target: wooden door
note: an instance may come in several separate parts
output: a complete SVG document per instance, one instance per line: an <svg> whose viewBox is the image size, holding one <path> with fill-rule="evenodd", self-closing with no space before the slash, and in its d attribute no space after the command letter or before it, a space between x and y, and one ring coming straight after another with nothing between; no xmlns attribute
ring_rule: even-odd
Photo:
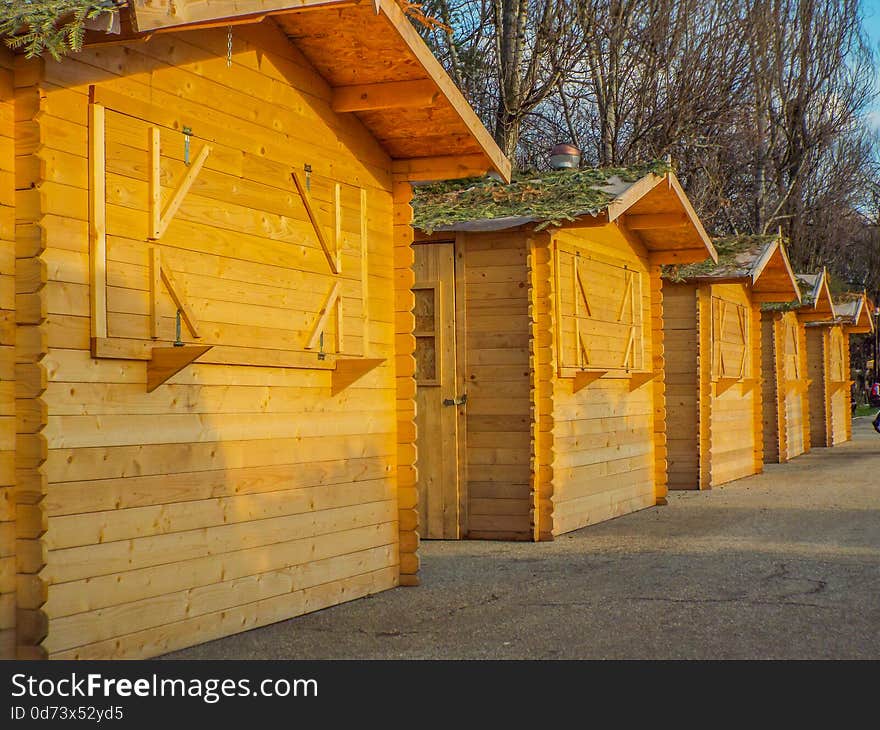
<svg viewBox="0 0 880 730"><path fill-rule="evenodd" d="M456 364L456 326L454 245L449 242L415 245L415 316L417 403L418 453L418 483L420 524L419 531L422 538L457 539L462 536L461 487L459 456L459 415L466 405L466 396L461 392Z"/></svg>

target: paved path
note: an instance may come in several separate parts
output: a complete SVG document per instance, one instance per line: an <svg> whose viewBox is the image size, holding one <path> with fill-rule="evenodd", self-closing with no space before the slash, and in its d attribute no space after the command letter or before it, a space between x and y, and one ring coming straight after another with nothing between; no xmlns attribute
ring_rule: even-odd
<svg viewBox="0 0 880 730"><path fill-rule="evenodd" d="M551 543L433 542L422 544L423 587L402 588L176 653L170 657L218 659L427 658L880 658L880 440L867 419L856 419L854 441L831 449L818 449L785 465L768 465L765 473L702 493L674 493L667 507L653 508L564 536Z"/></svg>

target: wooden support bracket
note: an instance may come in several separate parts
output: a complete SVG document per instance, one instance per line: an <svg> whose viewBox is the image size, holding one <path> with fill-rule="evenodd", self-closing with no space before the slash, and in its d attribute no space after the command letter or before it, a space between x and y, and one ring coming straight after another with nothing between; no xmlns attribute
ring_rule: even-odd
<svg viewBox="0 0 880 730"><path fill-rule="evenodd" d="M592 371L582 371L575 374L573 381L573 392L577 392L607 374L608 371L590 370Z"/></svg>
<svg viewBox="0 0 880 730"><path fill-rule="evenodd" d="M653 372L635 372L630 375L629 384L629 390L632 392L646 384L652 381L657 377L657 373Z"/></svg>
<svg viewBox="0 0 880 730"><path fill-rule="evenodd" d="M153 347L151 359L147 363L147 381L146 392L151 392L212 348L212 346L191 346L175 347Z"/></svg>
<svg viewBox="0 0 880 730"><path fill-rule="evenodd" d="M739 381L742 387L741 391L743 395L754 389L759 385L760 381L758 378L744 378Z"/></svg>
<svg viewBox="0 0 880 730"><path fill-rule="evenodd" d="M714 382L715 388L715 396L720 395L725 392L738 383L744 382L743 380L737 377L722 377Z"/></svg>
<svg viewBox="0 0 880 730"><path fill-rule="evenodd" d="M786 383L786 394L793 392L798 393L803 393L807 391L812 381L810 380L791 380Z"/></svg>
<svg viewBox="0 0 880 730"><path fill-rule="evenodd" d="M836 393L836 392L845 388L850 387L852 381L848 380L842 380L838 381L830 381L830 389L832 393Z"/></svg>
<svg viewBox="0 0 880 730"><path fill-rule="evenodd" d="M347 387L352 384L371 371L386 362L386 358L341 358L336 361L336 368L332 371L331 382L331 395L336 395Z"/></svg>
<svg viewBox="0 0 880 730"><path fill-rule="evenodd" d="M304 206L308 217L332 273L338 275L341 271L340 251L332 252L329 245L324 229L319 220L316 210L305 182L295 170L291 175Z"/></svg>

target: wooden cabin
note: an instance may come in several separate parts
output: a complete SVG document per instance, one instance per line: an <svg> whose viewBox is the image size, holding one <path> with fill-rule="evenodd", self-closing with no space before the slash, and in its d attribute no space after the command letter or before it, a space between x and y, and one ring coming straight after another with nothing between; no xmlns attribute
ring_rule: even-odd
<svg viewBox="0 0 880 730"><path fill-rule="evenodd" d="M835 297L833 303L834 317L831 321L810 323L806 329L806 343L809 386L810 427L811 441L814 446L832 447L852 438L852 428L850 356L850 335L872 333L874 328L871 310L864 292L858 293L846 293Z"/></svg>
<svg viewBox="0 0 880 730"><path fill-rule="evenodd" d="M674 174L662 164L641 169L561 171L525 176L506 186L489 180L417 188L414 206L417 229L415 261L417 414L419 449L419 507L422 538L541 540L664 501L665 493L664 359L660 265L678 261L701 261L715 252Z"/></svg>
<svg viewBox="0 0 880 730"><path fill-rule="evenodd" d="M815 275L795 274L801 295L800 303L794 302L786 304L769 303L762 305L762 345L763 457L765 463L783 463L810 450L811 440L808 363L806 340L806 323L833 319L834 314L831 296L824 269Z"/></svg>
<svg viewBox="0 0 880 730"><path fill-rule="evenodd" d="M669 489L706 489L763 471L763 464L761 306L766 303L800 301L800 293L780 236L742 236L715 241L719 262L666 267L663 282L667 428L668 482Z"/></svg>
<svg viewBox="0 0 880 730"><path fill-rule="evenodd" d="M133 1L121 12L121 33L89 32L84 50L59 62L1 54L0 67L0 311L0 653L5 656L75 658L147 657L248 629L418 580L414 402L411 182L509 171L509 164L395 2L237 1L218 16L215 3Z"/></svg>

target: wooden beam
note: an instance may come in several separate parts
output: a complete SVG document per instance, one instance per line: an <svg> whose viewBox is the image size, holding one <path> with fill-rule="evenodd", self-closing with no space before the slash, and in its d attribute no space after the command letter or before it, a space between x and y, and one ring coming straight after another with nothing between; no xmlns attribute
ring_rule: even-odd
<svg viewBox="0 0 880 730"><path fill-rule="evenodd" d="M392 172L399 180L413 182L426 182L471 177L477 177L485 175L492 168L491 161L484 155L476 154L474 155L454 155L405 159L400 159L392 161Z"/></svg>
<svg viewBox="0 0 880 730"><path fill-rule="evenodd" d="M466 99L421 37L396 0L380 0L381 12L398 32L402 40L430 78L434 80L442 94L466 127L489 161L486 169L494 169L508 183L511 178L511 164Z"/></svg>
<svg viewBox="0 0 880 730"><path fill-rule="evenodd" d="M271 0L134 0L130 4L133 26L140 32L191 25L202 27L220 24L229 25L228 19L252 16L248 18L248 22L256 22L267 14L275 12L293 12L323 6L332 9L357 4L351 0Z"/></svg>
<svg viewBox="0 0 880 730"><path fill-rule="evenodd" d="M107 337L106 248L106 193L105 146L105 107L96 103L90 103L89 108L89 241L90 267L90 320L92 337Z"/></svg>
<svg viewBox="0 0 880 730"><path fill-rule="evenodd" d="M792 291L758 291L752 290L752 301L759 303L790 303L795 301L792 295Z"/></svg>
<svg viewBox="0 0 880 730"><path fill-rule="evenodd" d="M684 227L690 223L690 218L686 215L682 213L657 213L655 214L628 214L623 217L627 225L630 230L645 230ZM708 251L703 250L704 255L708 258Z"/></svg>
<svg viewBox="0 0 880 730"><path fill-rule="evenodd" d="M159 337L159 326L161 319L160 309L158 305L158 294L161 290L162 276L161 271L162 267L161 262L161 256L158 248L151 246L150 255L150 282L151 288L150 295L150 332L151 338L156 339Z"/></svg>
<svg viewBox="0 0 880 730"><path fill-rule="evenodd" d="M154 248L155 254L161 277L164 282L175 305L180 312L182 317L193 338L199 338L198 327L197 321L182 293L182 287L179 286L170 269L165 266L158 251ZM153 294L154 300L158 295L158 290L154 290Z"/></svg>
<svg viewBox="0 0 880 730"><path fill-rule="evenodd" d="M181 347L153 347L151 359L147 363L147 379L146 392L151 392L178 372L212 348L212 346L185 346Z"/></svg>
<svg viewBox="0 0 880 730"><path fill-rule="evenodd" d="M333 285L328 295L322 308L320 316L316 322L309 340L306 345L306 349L314 349L319 343L321 334L325 329L331 310L339 298L340 294L341 284L337 281Z"/></svg>
<svg viewBox="0 0 880 730"><path fill-rule="evenodd" d="M651 264L656 265L675 264L698 263L709 260L710 257L706 249L701 248L699 249L667 249L659 250L655 249L650 252L649 259Z"/></svg>
<svg viewBox="0 0 880 730"><path fill-rule="evenodd" d="M149 131L149 147L150 159L149 182L149 209L151 237L159 238L161 234L161 135L159 127L151 127Z"/></svg>
<svg viewBox="0 0 880 730"><path fill-rule="evenodd" d="M419 108L433 105L441 95L437 85L430 79L423 80L390 82L338 87L334 90L331 106L335 112L353 112L397 108Z"/></svg>
<svg viewBox="0 0 880 730"><path fill-rule="evenodd" d="M161 215L156 226L155 211L151 217L153 227L150 238L156 240L161 238L180 206L203 166L211 150L210 146L204 145L196 158L189 168L186 175L173 195L166 209ZM161 195L159 182L158 178L159 174L158 170L160 157L160 152L157 141L155 148L152 144L153 136L151 136L151 153L152 157L151 164L151 190L150 197L151 205L154 199ZM158 203L155 208L151 207L151 211L158 210Z"/></svg>
<svg viewBox="0 0 880 730"><path fill-rule="evenodd" d="M367 201L368 200L366 188L360 188L360 204L359 208L360 220L361 274L361 298L362 304L361 308L362 328L362 356L368 357L370 349L370 319L368 301L369 303L369 265Z"/></svg>
<svg viewBox="0 0 880 730"><path fill-rule="evenodd" d="M340 273L337 255L331 252L323 227L319 220L308 189L298 172L294 171L291 175L306 210L307 215L315 232L329 266L332 273L336 274Z"/></svg>

